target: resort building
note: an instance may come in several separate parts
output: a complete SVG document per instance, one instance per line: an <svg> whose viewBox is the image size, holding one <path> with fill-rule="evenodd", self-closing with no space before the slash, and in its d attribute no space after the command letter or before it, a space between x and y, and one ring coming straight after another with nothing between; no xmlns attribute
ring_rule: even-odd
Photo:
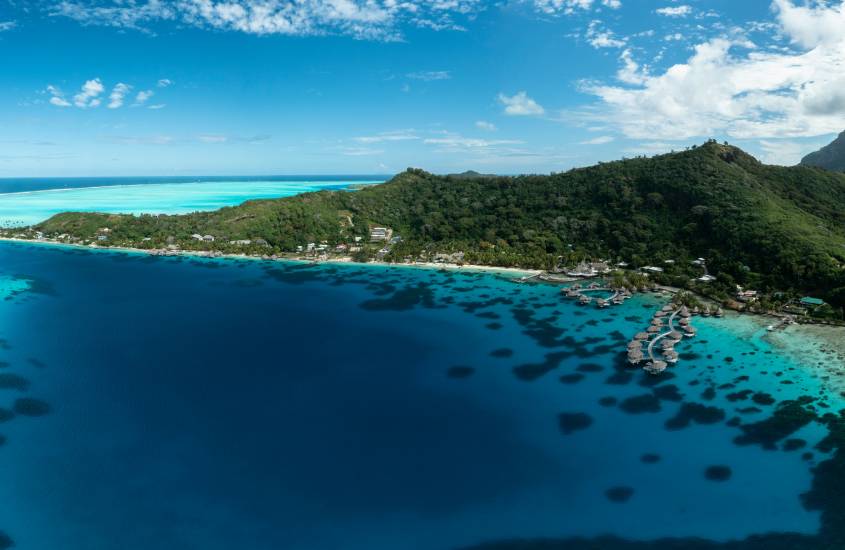
<svg viewBox="0 0 845 550"><path fill-rule="evenodd" d="M370 239L372 242L387 241L391 238L393 232L392 229L383 227L372 227L370 233Z"/></svg>

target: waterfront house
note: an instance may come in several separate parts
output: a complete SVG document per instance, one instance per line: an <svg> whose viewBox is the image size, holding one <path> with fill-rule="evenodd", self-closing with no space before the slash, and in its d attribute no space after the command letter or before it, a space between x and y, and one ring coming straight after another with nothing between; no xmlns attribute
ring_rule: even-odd
<svg viewBox="0 0 845 550"><path fill-rule="evenodd" d="M203 236L195 233L191 235L191 238L195 240L201 241L203 240Z"/></svg>
<svg viewBox="0 0 845 550"><path fill-rule="evenodd" d="M812 311L827 304L824 301L818 298L805 296L799 300L799 304L808 310Z"/></svg>
<svg viewBox="0 0 845 550"><path fill-rule="evenodd" d="M654 273L661 273L665 270L664 269L659 267L653 266L646 266L642 268L642 271Z"/></svg>
<svg viewBox="0 0 845 550"><path fill-rule="evenodd" d="M201 239L205 242L214 242L215 238L214 236L210 235L204 235Z"/></svg>
<svg viewBox="0 0 845 550"><path fill-rule="evenodd" d="M714 281L717 279L714 275L706 274L696 279L700 282L705 283L709 283Z"/></svg>
<svg viewBox="0 0 845 550"><path fill-rule="evenodd" d="M370 239L372 242L387 241L391 238L392 234L392 229L384 227L373 227L370 231Z"/></svg>

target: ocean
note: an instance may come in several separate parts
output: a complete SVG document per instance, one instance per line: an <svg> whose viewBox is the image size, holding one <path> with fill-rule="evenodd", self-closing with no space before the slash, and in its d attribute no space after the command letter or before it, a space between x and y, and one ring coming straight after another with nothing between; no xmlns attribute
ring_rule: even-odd
<svg viewBox="0 0 845 550"><path fill-rule="evenodd" d="M206 211L239 204L250 199L280 198L306 192L330 189L347 189L350 185L380 183L389 178L382 176L350 176L281 176L259 177L160 177L0 179L0 227L12 227L39 223L60 212L75 211L139 214L179 214L197 211Z"/></svg>
<svg viewBox="0 0 845 550"><path fill-rule="evenodd" d="M744 317L694 318L699 335L678 345L681 361L657 378L625 365L625 344L669 298L643 293L623 304L603 311L564 299L556 285L523 283L503 274L396 267L152 256L34 244L0 243L0 503L0 545L24 549L380 549L635 548L636 541L653 541L649 548L837 548L842 541L843 493L837 420L843 399L829 384L845 367L831 352L803 363L801 354L783 352L761 324Z"/></svg>

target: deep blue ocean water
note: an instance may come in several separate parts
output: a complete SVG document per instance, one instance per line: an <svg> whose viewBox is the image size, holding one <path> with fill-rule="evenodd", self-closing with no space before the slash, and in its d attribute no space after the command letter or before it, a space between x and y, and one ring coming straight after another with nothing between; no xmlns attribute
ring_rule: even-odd
<svg viewBox="0 0 845 550"><path fill-rule="evenodd" d="M814 421L771 440L770 450L758 441L736 442L746 426L770 417L778 403L810 394L839 411L842 398L825 390L824 371L812 370L772 347L761 333L733 330L733 319L695 319L700 336L677 346L683 360L658 380L624 365L625 343L667 298L645 294L609 311L581 307L562 299L557 286L520 284L500 275L394 267L172 258L0 242L0 473L0 529L22 549L444 549L515 538L616 535L628 541L697 536L720 542L775 531L812 536L820 530L822 513L800 499L813 483L813 469L830 455L814 447L828 430Z"/></svg>

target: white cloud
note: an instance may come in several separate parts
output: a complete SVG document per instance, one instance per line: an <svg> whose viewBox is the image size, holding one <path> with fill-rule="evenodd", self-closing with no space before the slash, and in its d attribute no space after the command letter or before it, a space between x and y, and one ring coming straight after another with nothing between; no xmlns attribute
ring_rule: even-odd
<svg viewBox="0 0 845 550"><path fill-rule="evenodd" d="M70 107L71 103L66 100L63 92L58 88L52 85L48 85L46 90L51 96L49 100L49 103L55 106L62 107Z"/></svg>
<svg viewBox="0 0 845 550"><path fill-rule="evenodd" d="M508 96L500 93L498 97L499 102L505 106L504 112L509 115L516 116L541 115L545 112L544 108L527 95L526 91L521 91L512 96Z"/></svg>
<svg viewBox="0 0 845 550"><path fill-rule="evenodd" d="M581 11L585 11L593 9L597 7L605 7L611 9L618 9L622 5L621 0L534 0L534 4L537 10L549 15L556 15L560 14L569 15Z"/></svg>
<svg viewBox="0 0 845 550"><path fill-rule="evenodd" d="M108 109L115 109L119 108L123 105L126 94L131 90L131 86L123 83L118 83L113 89L109 96L109 100Z"/></svg>
<svg viewBox="0 0 845 550"><path fill-rule="evenodd" d="M601 21L595 19L589 23L586 33L586 38L589 44L595 48L617 48L625 46L626 40L615 37L613 31L600 29Z"/></svg>
<svg viewBox="0 0 845 550"><path fill-rule="evenodd" d="M485 7L483 0L195 0L104 0L95 5L88 2L64 0L54 6L51 14L73 19L83 24L135 29L148 32L151 24L166 21L199 27L262 35L277 34L304 36L312 35L341 34L363 39L394 40L401 38L401 25L408 25L438 30L462 30L459 20L468 18Z"/></svg>
<svg viewBox="0 0 845 550"><path fill-rule="evenodd" d="M17 23L14 21L6 21L4 22L0 21L0 32L8 31L11 30L17 26Z"/></svg>
<svg viewBox="0 0 845 550"><path fill-rule="evenodd" d="M692 8L688 5L682 5L678 6L672 6L661 8L655 10L657 14L669 17L685 17L692 13Z"/></svg>
<svg viewBox="0 0 845 550"><path fill-rule="evenodd" d="M634 60L630 49L625 49L620 55L620 60L623 64L617 72L616 77L621 81L628 84L641 84L645 82L648 77L648 71L647 67L642 67Z"/></svg>
<svg viewBox="0 0 845 550"><path fill-rule="evenodd" d="M158 110L162 109L166 107L166 104L154 104L147 107L147 108L151 110Z"/></svg>
<svg viewBox="0 0 845 550"><path fill-rule="evenodd" d="M159 79L156 85L160 88L165 88L171 85L172 83L173 82L169 79Z"/></svg>
<svg viewBox="0 0 845 550"><path fill-rule="evenodd" d="M133 106L140 106L146 103L155 93L151 90L144 90L139 92L136 96L134 101Z"/></svg>
<svg viewBox="0 0 845 550"><path fill-rule="evenodd" d="M580 142L581 145L600 145L609 143L614 142L615 138L611 136L598 136L598 137L587 140Z"/></svg>
<svg viewBox="0 0 845 550"><path fill-rule="evenodd" d="M497 131L497 127L492 123L483 120L475 121L475 126L480 129L486 131L490 132Z"/></svg>
<svg viewBox="0 0 845 550"><path fill-rule="evenodd" d="M468 138L457 134L447 133L444 137L426 138L423 142L428 145L436 145L438 152L453 153L469 151L489 150L494 149L500 146L520 144L524 142L517 140L491 140L480 138Z"/></svg>
<svg viewBox="0 0 845 550"><path fill-rule="evenodd" d="M621 56L622 67L617 76L631 88L598 83L583 83L582 89L598 98L599 102L589 113L592 118L614 125L629 138L655 140L698 138L724 134L736 139L765 139L821 135L841 131L845 124L845 75L841 72L845 62L845 6L841 2L836 5L820 4L813 8L796 6L788 0L774 0L779 33L804 49L760 50L743 38L714 38L697 45L690 58L656 75L638 69L630 54Z"/></svg>
<svg viewBox="0 0 845 550"><path fill-rule="evenodd" d="M409 78L417 80L428 81L447 80L451 78L451 75L449 71L420 71L416 72L413 72L406 75Z"/></svg>
<svg viewBox="0 0 845 550"><path fill-rule="evenodd" d="M759 160L767 164L786 166L791 166L800 162L802 158L811 152L817 150L827 143L813 141L773 140L760 140L760 146L762 153Z"/></svg>
<svg viewBox="0 0 845 550"><path fill-rule="evenodd" d="M398 131L383 132L375 135L355 137L354 140L360 143L366 143L368 144L386 142L392 142L416 140L420 139L413 130L396 130Z"/></svg>
<svg viewBox="0 0 845 550"><path fill-rule="evenodd" d="M99 97L105 89L99 78L95 78L84 83L79 93L74 96L73 101L74 105L80 108L94 108L100 105L101 101Z"/></svg>

